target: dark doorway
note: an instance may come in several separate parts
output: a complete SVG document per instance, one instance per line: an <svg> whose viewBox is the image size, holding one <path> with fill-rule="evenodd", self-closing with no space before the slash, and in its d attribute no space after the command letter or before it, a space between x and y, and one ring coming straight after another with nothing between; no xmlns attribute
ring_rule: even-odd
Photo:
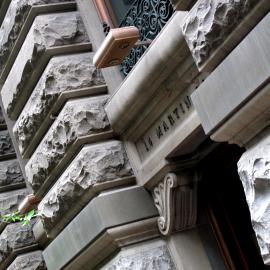
<svg viewBox="0 0 270 270"><path fill-rule="evenodd" d="M244 270L253 270L268 269L264 264L260 255L255 236L250 220L250 216L242 185L237 172L237 162L244 151L245 150L233 145L221 144L202 161L199 166L202 173L202 178L200 182L199 193L199 201L202 205L207 215L211 228L219 247L219 250L222 256L227 269Z"/></svg>

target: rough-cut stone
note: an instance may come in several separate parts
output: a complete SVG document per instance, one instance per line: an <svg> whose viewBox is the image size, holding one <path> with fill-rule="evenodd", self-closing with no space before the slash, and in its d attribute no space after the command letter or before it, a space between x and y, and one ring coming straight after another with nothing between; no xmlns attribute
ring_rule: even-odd
<svg viewBox="0 0 270 270"><path fill-rule="evenodd" d="M20 168L19 163L17 160L11 160L7 161L4 161L0 162L0 187L22 183L24 183L24 179Z"/></svg>
<svg viewBox="0 0 270 270"><path fill-rule="evenodd" d="M4 107L10 117L17 103L22 102L21 97L24 95L29 95L29 93L25 93L26 86L30 79L33 72L37 72L36 69L41 57L45 54L48 49L61 46L75 44L89 41L78 12L66 12L64 13L60 13L37 16L18 55L10 72L3 86L1 94L2 96ZM64 49L60 51L57 53L63 53ZM30 91L28 88L26 92Z"/></svg>
<svg viewBox="0 0 270 270"><path fill-rule="evenodd" d="M85 146L49 192L43 199L39 205L39 211L42 217L45 230L49 230L53 228L59 220L61 220L67 213L72 211L71 209L77 206L78 202L83 207L85 203L89 201L94 196L95 192L90 190L96 184L110 181L127 176L132 175L132 171L130 166L122 143L118 141L109 141L101 143ZM77 209L78 212L81 209Z"/></svg>
<svg viewBox="0 0 270 270"><path fill-rule="evenodd" d="M8 270L45 270L47 269L42 255L42 251L37 251L29 253L28 253L18 256L14 261L7 269Z"/></svg>
<svg viewBox="0 0 270 270"><path fill-rule="evenodd" d="M201 67L211 54L225 39L230 33L234 29L247 13L254 2L254 0L199 0L189 13L184 24L182 29L189 47L192 53L197 66Z"/></svg>
<svg viewBox="0 0 270 270"><path fill-rule="evenodd" d="M59 164L71 145L79 138L82 137L94 135L109 130L110 126L106 114L104 110L104 106L107 100L107 96L101 96L97 97L80 99L67 102L63 109L50 129L30 159L25 168L28 181L32 187L34 191L38 190L56 165Z"/></svg>
<svg viewBox="0 0 270 270"><path fill-rule="evenodd" d="M105 83L100 71L95 68L92 63L93 53L85 53L83 54L79 54L55 57L50 61L48 65L21 114L13 130L19 146L20 151L23 153L39 128L42 122L46 117L60 94L65 91L94 86L95 85L102 85Z"/></svg>
<svg viewBox="0 0 270 270"><path fill-rule="evenodd" d="M61 2L67 2L72 0L13 0L10 4L0 29L0 73L4 66L13 47L15 42L26 19L31 7L39 5L51 4Z"/></svg>
<svg viewBox="0 0 270 270"><path fill-rule="evenodd" d="M20 190L6 192L0 194L0 215L4 215L18 210L18 207L25 197L29 193L27 189L18 189Z"/></svg>
<svg viewBox="0 0 270 270"><path fill-rule="evenodd" d="M244 153L238 163L238 172L243 185L250 212L252 224L257 237L263 259L266 264L270 265L270 135L249 149Z"/></svg>
<svg viewBox="0 0 270 270"><path fill-rule="evenodd" d="M22 223L13 223L15 224L10 224L6 226L0 237L0 268L4 262L15 255L17 250L23 248L31 246L35 244L37 244L36 243L32 230L32 225L24 226L22 226Z"/></svg>
<svg viewBox="0 0 270 270"><path fill-rule="evenodd" d="M11 154L15 154L15 153L11 139L9 135L8 131L1 131L0 134L0 159L2 155L3 156Z"/></svg>
<svg viewBox="0 0 270 270"><path fill-rule="evenodd" d="M125 269L140 270L177 270L173 262L168 250L165 245L158 247L147 250L140 251L134 254L128 255L121 255L121 254L114 259L104 267L100 268L103 270L121 270Z"/></svg>
<svg viewBox="0 0 270 270"><path fill-rule="evenodd" d="M1 107L0 109L0 125L5 125L5 121L3 113Z"/></svg>

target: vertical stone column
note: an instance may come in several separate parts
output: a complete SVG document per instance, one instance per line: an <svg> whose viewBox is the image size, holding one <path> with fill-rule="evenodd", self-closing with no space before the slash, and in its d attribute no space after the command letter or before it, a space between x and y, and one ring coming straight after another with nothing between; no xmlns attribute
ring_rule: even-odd
<svg viewBox="0 0 270 270"><path fill-rule="evenodd" d="M262 256L265 264L270 265L270 131L269 129L264 132L262 136L257 136L247 150L242 156L238 163L238 172L243 185L250 212L252 224L255 232Z"/></svg>

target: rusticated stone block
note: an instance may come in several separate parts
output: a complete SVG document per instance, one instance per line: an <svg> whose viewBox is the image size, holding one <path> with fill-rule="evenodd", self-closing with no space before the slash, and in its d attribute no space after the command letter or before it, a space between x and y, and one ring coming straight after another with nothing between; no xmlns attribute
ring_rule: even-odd
<svg viewBox="0 0 270 270"><path fill-rule="evenodd" d="M215 49L221 44L247 13L255 0L199 0L189 13L184 24L182 29L189 47L193 55L193 57L198 67L201 67Z"/></svg>
<svg viewBox="0 0 270 270"><path fill-rule="evenodd" d="M47 269L42 255L42 251L37 251L29 253L28 253L18 256L14 261L7 269L8 270L45 270Z"/></svg>
<svg viewBox="0 0 270 270"><path fill-rule="evenodd" d="M13 0L10 4L0 29L0 74L16 41L18 36L27 17L32 6L51 4L62 2L67 2L72 0Z"/></svg>
<svg viewBox="0 0 270 270"><path fill-rule="evenodd" d="M265 264L270 265L270 217L269 213L270 209L270 136L268 135L258 143L254 145L243 154L238 163L238 172L243 185L250 212L251 220Z"/></svg>
<svg viewBox="0 0 270 270"><path fill-rule="evenodd" d="M133 175L132 174L132 170L130 166L122 143L118 141L110 141L101 143L85 146L77 156L65 172L61 176L55 185L43 199L39 205L39 211L42 217L45 230L50 231L62 218L66 223L68 222L67 215L68 213L70 219L72 218L72 214L74 215L98 192L93 190L94 185ZM74 208L76 208L76 213L72 213Z"/></svg>
<svg viewBox="0 0 270 270"><path fill-rule="evenodd" d="M78 12L66 12L64 13L57 13L37 16L16 59L12 68L3 86L1 94L2 96L4 108L11 119L15 119L22 108L29 95L33 89L38 79L40 74L49 60L53 55L66 53L70 51L70 46L76 44L89 41ZM73 49L74 52L81 50L77 44Z"/></svg>
<svg viewBox="0 0 270 270"><path fill-rule="evenodd" d="M25 197L29 193L27 189L18 189L20 190L6 192L4 193L0 193L0 215L8 214L12 212L17 211L18 209L19 204L22 202Z"/></svg>
<svg viewBox="0 0 270 270"><path fill-rule="evenodd" d="M177 270L174 264L170 254L166 246L164 245L162 246L158 246L154 248L139 251L129 254L125 254L119 255L109 263L105 266L100 269L102 270L119 270L123 269L142 270L154 269L157 270Z"/></svg>
<svg viewBox="0 0 270 270"><path fill-rule="evenodd" d="M0 134L0 159L11 156L11 155L15 155L15 153L11 139L9 135L8 131L1 131Z"/></svg>
<svg viewBox="0 0 270 270"><path fill-rule="evenodd" d="M24 226L22 226L22 223L14 223L6 226L0 237L0 269L7 269L7 264L9 264L11 260L13 260L17 254L22 252L23 250L27 250L31 249L31 246L35 246L36 242L32 231L32 225Z"/></svg>
<svg viewBox="0 0 270 270"><path fill-rule="evenodd" d="M23 178L21 170L19 164L17 160L10 160L8 161L4 161L0 162L0 188L5 187L11 185L21 184L24 183L24 178Z"/></svg>
<svg viewBox="0 0 270 270"><path fill-rule="evenodd" d="M80 138L84 138L87 136L92 136L109 130L110 126L106 114L104 110L104 106L107 100L107 96L100 96L92 98L87 98L79 99L67 102L63 109L50 129L30 159L25 168L27 177L27 179L35 192L39 189L55 167L59 164L73 143Z"/></svg>
<svg viewBox="0 0 270 270"><path fill-rule="evenodd" d="M47 116L60 94L66 91L99 85L103 85L105 83L100 71L99 71L92 65L93 53L85 53L83 54L79 54L56 57L52 58L39 81L16 123L13 130L19 146L21 153L23 153L37 132L42 123Z"/></svg>

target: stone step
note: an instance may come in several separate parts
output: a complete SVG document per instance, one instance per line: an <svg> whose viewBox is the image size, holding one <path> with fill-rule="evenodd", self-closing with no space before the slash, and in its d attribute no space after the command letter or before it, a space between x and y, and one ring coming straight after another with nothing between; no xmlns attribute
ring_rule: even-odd
<svg viewBox="0 0 270 270"><path fill-rule="evenodd" d="M82 53L55 57L51 59L17 121L13 129L15 137L18 143L19 149L24 159L29 158L32 153L53 121L53 116L57 115L67 99L76 97L102 94L106 94L107 91L104 80L100 72L92 65L93 53Z"/></svg>
<svg viewBox="0 0 270 270"><path fill-rule="evenodd" d="M47 13L68 10L76 10L76 6L74 1L68 0L13 0L10 4L6 13L2 24L0 30L0 82L4 82L20 49L20 48L26 37L28 32L34 21L35 17L43 13Z"/></svg>
<svg viewBox="0 0 270 270"><path fill-rule="evenodd" d="M8 270L45 270L47 269L42 255L42 251L38 250L33 252L22 254L24 255L19 255L7 269Z"/></svg>
<svg viewBox="0 0 270 270"><path fill-rule="evenodd" d="M42 199L42 195L46 192L48 187L51 185L74 156L79 150L83 144L96 142L111 138L113 134L108 121L106 114L104 110L104 106L107 100L108 96L99 96L97 97L93 97L77 99L68 101L49 130L28 162L25 168L27 180L33 189L36 196Z"/></svg>
<svg viewBox="0 0 270 270"><path fill-rule="evenodd" d="M0 161L0 192L2 192L19 188L25 187L25 182L20 168L19 163L16 159L11 159L13 160L4 161Z"/></svg>
<svg viewBox="0 0 270 270"><path fill-rule="evenodd" d="M53 239L67 224L92 198L97 196L102 191L122 185L134 184L135 180L125 152L123 144L119 141L114 140L85 146L83 148L70 165L40 203L38 208L39 212L42 216L44 228L47 234Z"/></svg>
<svg viewBox="0 0 270 270"><path fill-rule="evenodd" d="M27 225L23 226L22 223L14 223L6 226L0 237L0 270L6 270L8 265L16 258L19 254L37 249L38 246L35 239L32 229L32 225Z"/></svg>
<svg viewBox="0 0 270 270"><path fill-rule="evenodd" d="M16 120L19 114L39 79L49 60L55 55L73 53L84 51L92 49L78 12L66 12L64 13L59 13L37 16L25 40L10 72L2 88L1 94L4 108L11 120Z"/></svg>
<svg viewBox="0 0 270 270"><path fill-rule="evenodd" d="M0 131L0 160L3 160L15 158L16 156L10 136L7 130L2 130L4 131Z"/></svg>

